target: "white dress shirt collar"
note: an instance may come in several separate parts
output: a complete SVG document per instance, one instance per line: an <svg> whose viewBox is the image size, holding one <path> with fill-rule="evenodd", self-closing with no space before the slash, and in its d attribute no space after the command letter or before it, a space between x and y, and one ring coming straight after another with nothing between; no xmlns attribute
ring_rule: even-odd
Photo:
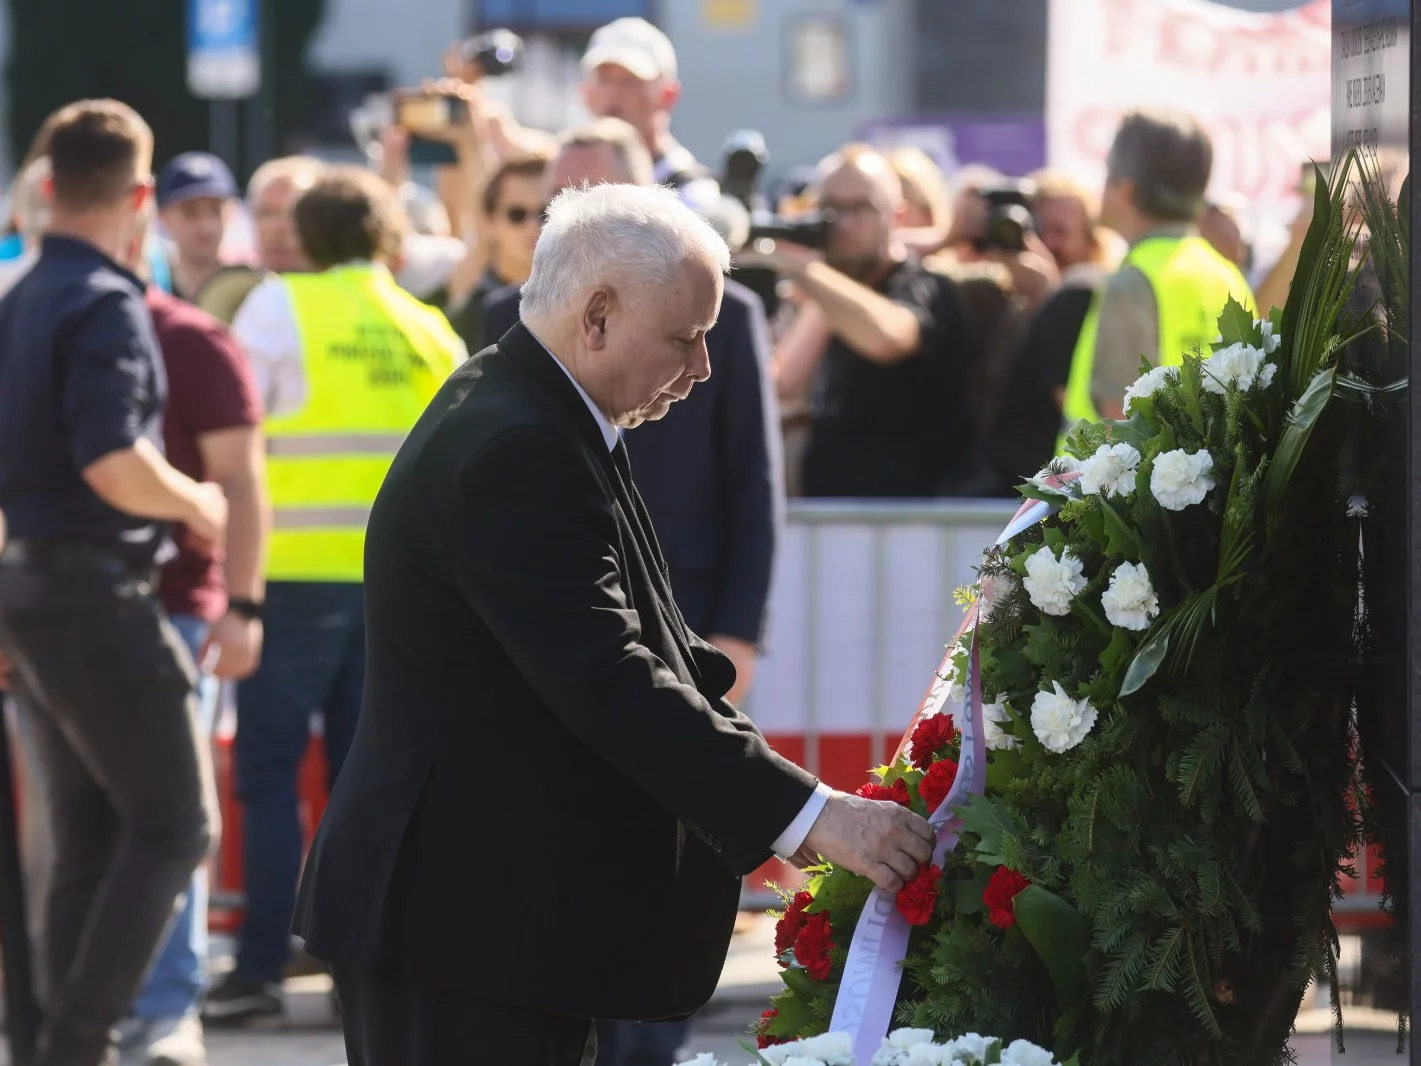
<svg viewBox="0 0 1421 1066"><path fill-rule="evenodd" d="M529 329L529 333L544 349L560 370L567 376L595 419L609 451L614 449L619 439L618 431L562 362Z"/></svg>

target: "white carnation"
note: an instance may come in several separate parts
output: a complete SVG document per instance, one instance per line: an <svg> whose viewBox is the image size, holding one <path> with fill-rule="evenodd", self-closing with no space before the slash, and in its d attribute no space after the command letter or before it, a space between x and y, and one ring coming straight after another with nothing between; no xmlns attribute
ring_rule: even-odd
<svg viewBox="0 0 1421 1066"><path fill-rule="evenodd" d="M722 1066L714 1055L709 1053L700 1053L692 1060L679 1064L679 1066Z"/></svg>
<svg viewBox="0 0 1421 1066"><path fill-rule="evenodd" d="M773 1066L854 1066L852 1042L848 1033L836 1032L808 1038L792 1043L773 1046L760 1051L761 1056Z"/></svg>
<svg viewBox="0 0 1421 1066"><path fill-rule="evenodd" d="M1082 573L1082 564L1078 558L1063 548L1059 560L1050 547L1043 546L1026 560L1026 576L1023 583L1032 604L1048 615L1063 616L1069 613L1071 601L1088 584Z"/></svg>
<svg viewBox="0 0 1421 1066"><path fill-rule="evenodd" d="M1210 473L1213 465L1212 455L1205 449L1190 454L1181 448L1162 454L1155 459L1151 475L1150 488L1155 498L1163 508L1177 511L1201 502L1216 483Z"/></svg>
<svg viewBox="0 0 1421 1066"><path fill-rule="evenodd" d="M1000 1062L1003 1066L1057 1066L1051 1053L1025 1040L1017 1040L1003 1050Z"/></svg>
<svg viewBox="0 0 1421 1066"><path fill-rule="evenodd" d="M1131 413L1132 400L1147 397L1164 386L1176 383L1178 379L1178 367L1162 366L1153 369L1140 376L1136 381L1127 388L1124 397L1124 411L1127 416Z"/></svg>
<svg viewBox="0 0 1421 1066"><path fill-rule="evenodd" d="M933 1043L920 1043L909 1049L900 1060L900 1066L956 1066L957 1060L950 1047Z"/></svg>
<svg viewBox="0 0 1421 1066"><path fill-rule="evenodd" d="M1052 681L1054 692L1039 691L1034 698L1031 711L1031 723L1035 735L1048 750L1058 754L1073 749L1089 734L1097 718L1097 709L1086 700L1074 700L1064 690L1059 682Z"/></svg>
<svg viewBox="0 0 1421 1066"><path fill-rule="evenodd" d="M1112 445L1103 445L1090 457L1081 464L1080 488L1083 493L1089 495L1102 494L1108 497L1113 495L1128 496L1134 492L1136 471L1142 455L1129 443L1117 443Z"/></svg>
<svg viewBox="0 0 1421 1066"><path fill-rule="evenodd" d="M969 1033L958 1037L950 1042L948 1046L953 1050L955 1056L968 1063L976 1064L985 1063L991 1050L1001 1042L995 1038L987 1038L975 1033Z"/></svg>
<svg viewBox="0 0 1421 1066"><path fill-rule="evenodd" d="M989 574L982 576L979 582L978 621L988 621L1002 602L1017 589L1017 580L1011 574Z"/></svg>
<svg viewBox="0 0 1421 1066"><path fill-rule="evenodd" d="M1271 386L1277 371L1277 365L1272 363L1267 363L1262 369L1259 374L1257 383L1259 388L1265 389Z"/></svg>
<svg viewBox="0 0 1421 1066"><path fill-rule="evenodd" d="M994 702L982 705L982 726L986 749L991 750L1011 750L1019 747L1019 742L1014 736L1003 729L1003 725L1011 721L1005 706L1005 695L998 695Z"/></svg>
<svg viewBox="0 0 1421 1066"><path fill-rule="evenodd" d="M1150 623L1159 613L1158 599L1145 566L1126 562L1121 564L1112 575L1107 589L1102 595L1102 603L1107 619L1113 625L1129 630L1140 631L1148 628Z"/></svg>
<svg viewBox="0 0 1421 1066"><path fill-rule="evenodd" d="M907 1066L907 1055L915 1047L922 1044L932 1045L935 1035L933 1030L920 1028L899 1028L884 1038L879 1050L871 1061L871 1066Z"/></svg>
<svg viewBox="0 0 1421 1066"><path fill-rule="evenodd" d="M1260 328L1262 339L1262 349L1267 354L1272 354L1281 342L1281 336L1274 333L1273 323L1269 320L1254 320L1254 325Z"/></svg>
<svg viewBox="0 0 1421 1066"><path fill-rule="evenodd" d="M1203 389L1218 395L1224 395L1231 386L1245 392L1262 381L1261 376L1265 361L1265 351L1238 342L1218 350L1202 362Z"/></svg>

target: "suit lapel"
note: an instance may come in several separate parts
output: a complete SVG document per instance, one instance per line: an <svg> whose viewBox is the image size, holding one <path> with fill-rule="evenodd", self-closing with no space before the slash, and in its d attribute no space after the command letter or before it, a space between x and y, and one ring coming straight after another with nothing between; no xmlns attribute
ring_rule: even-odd
<svg viewBox="0 0 1421 1066"><path fill-rule="evenodd" d="M616 496L643 558L653 564L648 567L648 578L658 611L672 636L683 661L698 684L701 680L700 670L690 647L687 627L675 602L670 583L668 569L660 551L649 516L634 483L626 474L630 474L629 462L625 472L615 460L612 464L612 473L617 485Z"/></svg>
<svg viewBox="0 0 1421 1066"><path fill-rule="evenodd" d="M499 340L499 350L567 408L568 422L584 445L598 457L606 488L617 504L627 536L646 572L651 598L680 655L685 668L698 684L701 680L700 670L690 648L687 628L672 595L667 566L655 537L649 516L630 476L626 476L607 447L601 428L567 375L547 350L520 322ZM636 564L628 557L627 566ZM629 460L625 468L630 475Z"/></svg>

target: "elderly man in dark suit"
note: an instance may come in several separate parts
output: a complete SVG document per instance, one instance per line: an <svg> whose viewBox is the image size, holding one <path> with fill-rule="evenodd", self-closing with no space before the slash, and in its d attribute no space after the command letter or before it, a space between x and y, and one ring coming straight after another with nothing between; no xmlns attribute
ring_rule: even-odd
<svg viewBox="0 0 1421 1066"><path fill-rule="evenodd" d="M705 338L713 376L663 418L626 432L626 448L668 565L677 600L689 627L730 658L738 676L726 699L739 706L750 686L763 633L783 494L775 400L769 370L771 347L762 301L745 287L727 279L717 326ZM562 136L558 153L544 171L548 197L563 189L604 182L650 185L653 163L638 132L624 121L604 119ZM672 1066L688 1033L689 1020L641 1025L607 1020L600 1025L597 1066ZM493 344L519 321L520 289L511 285L484 298L482 346Z"/></svg>
<svg viewBox="0 0 1421 1066"><path fill-rule="evenodd" d="M705 338L719 311L728 252L716 233L665 189L605 185L561 194L551 205L523 298L522 323L451 376L402 447L371 513L366 552L367 672L360 726L307 862L295 924L309 951L333 966L352 1066L573 1066L595 1056L594 1018L667 1019L690 1014L713 993L731 932L742 877L774 853L803 863L822 855L895 892L929 860L933 835L925 821L901 806L839 794L773 752L751 723L723 698L735 680L731 662L688 628L671 595L667 571L618 432L661 417L711 372ZM604 919L609 913L636 913L656 947Z"/></svg>
<svg viewBox="0 0 1421 1066"><path fill-rule="evenodd" d="M727 698L738 706L750 688L764 628L783 493L777 412L769 366L772 350L763 302L745 286L726 280L719 320L706 339L713 377L662 420L645 424L626 434L626 446L659 541L667 557L679 605L691 629L728 656L737 669L737 682ZM604 119L562 136L558 153L543 173L547 196L589 182L652 184L653 164L640 136L631 125L616 119ZM508 286L485 297L482 347L493 344L519 320L519 286ZM634 1058L608 1058L604 1049L601 1066L670 1066L670 1054L646 1063Z"/></svg>

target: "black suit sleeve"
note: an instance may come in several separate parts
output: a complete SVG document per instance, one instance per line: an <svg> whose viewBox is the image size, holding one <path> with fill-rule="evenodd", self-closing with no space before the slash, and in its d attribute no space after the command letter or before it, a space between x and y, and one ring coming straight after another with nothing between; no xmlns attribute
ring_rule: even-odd
<svg viewBox="0 0 1421 1066"><path fill-rule="evenodd" d="M752 871L809 799L816 779L774 753L750 722L720 700L714 706L641 643L638 616L623 592L622 542L617 516L585 452L548 429L519 429L498 438L464 467L451 523L449 551L460 591L540 698L573 734L677 816L696 823L723 843L722 859L738 874Z"/></svg>
<svg viewBox="0 0 1421 1066"><path fill-rule="evenodd" d="M728 295L721 321L709 335L719 341L716 373L724 378L718 391L715 428L726 496L721 573L707 635L731 635L759 646L763 636L777 534L782 515L783 490L777 407L770 372L771 348L768 325L760 299L753 297L732 301Z"/></svg>

